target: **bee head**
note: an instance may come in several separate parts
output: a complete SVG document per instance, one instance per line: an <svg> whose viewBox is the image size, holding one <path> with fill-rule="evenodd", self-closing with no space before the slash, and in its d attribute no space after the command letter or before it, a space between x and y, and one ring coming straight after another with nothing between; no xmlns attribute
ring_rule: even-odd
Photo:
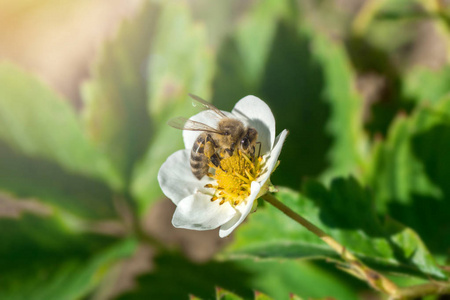
<svg viewBox="0 0 450 300"><path fill-rule="evenodd" d="M230 141L230 142L234 141L238 141L244 134L244 125L239 120L228 118L230 119L223 119L218 125L219 130L222 132L222 135L225 139Z"/></svg>

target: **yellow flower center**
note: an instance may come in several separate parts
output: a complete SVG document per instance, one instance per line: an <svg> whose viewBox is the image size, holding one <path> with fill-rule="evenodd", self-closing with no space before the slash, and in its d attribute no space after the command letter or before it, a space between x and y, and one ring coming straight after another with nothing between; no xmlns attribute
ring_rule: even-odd
<svg viewBox="0 0 450 300"><path fill-rule="evenodd" d="M257 179L261 174L264 166L262 157L253 158L239 151L235 151L233 155L221 160L219 167L217 167L210 163L210 167L214 169L214 172L207 175L216 180L216 184L208 184L204 186L207 188L214 188L215 191L210 201L220 200L220 205L228 201L233 206L239 205L239 204L247 199L251 192L251 183Z"/></svg>

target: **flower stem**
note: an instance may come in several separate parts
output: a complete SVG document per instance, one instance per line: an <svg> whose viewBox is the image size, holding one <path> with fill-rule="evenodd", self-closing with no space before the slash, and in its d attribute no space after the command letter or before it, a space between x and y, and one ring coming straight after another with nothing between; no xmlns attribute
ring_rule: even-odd
<svg viewBox="0 0 450 300"><path fill-rule="evenodd" d="M321 239L340 255L348 265L343 270L361 279L366 281L374 288L395 297L398 295L398 287L388 279L375 271L366 266L360 261L350 252L343 246L334 239L319 228L295 212L271 194L267 193L262 198L291 218L303 226Z"/></svg>
<svg viewBox="0 0 450 300"><path fill-rule="evenodd" d="M343 246L319 228L295 212L271 194L267 192L262 198L291 218L303 226L308 230L320 238L339 254L348 265L340 268L343 270L363 280L367 281L370 286L379 291L388 294L393 299L407 299L421 297L428 295L442 295L450 293L450 282L433 282L402 288L398 287L391 281L379 273L365 265Z"/></svg>
<svg viewBox="0 0 450 300"><path fill-rule="evenodd" d="M345 252L348 258L353 259L354 257L347 251L345 251L345 248L332 238L319 228L302 217L287 206L281 202L275 197L271 194L267 193L262 198L281 211L289 217L297 222L303 226L308 230L313 233L320 238L338 253L341 254Z"/></svg>

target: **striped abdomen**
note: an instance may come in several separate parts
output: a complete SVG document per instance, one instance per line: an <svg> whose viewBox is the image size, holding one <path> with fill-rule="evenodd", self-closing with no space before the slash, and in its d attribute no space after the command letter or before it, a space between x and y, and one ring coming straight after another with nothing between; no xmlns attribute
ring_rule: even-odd
<svg viewBox="0 0 450 300"><path fill-rule="evenodd" d="M200 179L207 174L209 169L209 165L208 165L210 161L212 156L215 156L215 144L213 140L209 133L203 132L205 133L200 134L194 143L191 151L190 162L191 170L193 174L196 178Z"/></svg>

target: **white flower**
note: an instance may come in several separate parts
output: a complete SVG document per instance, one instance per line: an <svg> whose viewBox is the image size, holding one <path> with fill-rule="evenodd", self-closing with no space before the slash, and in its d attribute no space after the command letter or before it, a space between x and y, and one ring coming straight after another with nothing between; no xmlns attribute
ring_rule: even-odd
<svg viewBox="0 0 450 300"><path fill-rule="evenodd" d="M267 104L255 96L246 96L237 103L231 113L224 112L227 116L240 120L247 126L255 128L258 132L258 141L260 145L260 156L251 161L248 156L238 152L231 157L221 160L221 166L215 169L211 167L211 175L198 180L193 174L190 167L190 153L195 141L201 132L184 130L183 135L185 149L180 150L169 156L159 170L158 180L164 194L177 205L172 221L174 227L197 230L210 230L220 226L219 237L226 237L240 224L253 209L256 199L266 193L270 185L270 176L276 167L281 149L288 132L285 130L275 139L275 119ZM217 128L218 118L214 116L212 111L207 110L199 113L189 119Z"/></svg>

